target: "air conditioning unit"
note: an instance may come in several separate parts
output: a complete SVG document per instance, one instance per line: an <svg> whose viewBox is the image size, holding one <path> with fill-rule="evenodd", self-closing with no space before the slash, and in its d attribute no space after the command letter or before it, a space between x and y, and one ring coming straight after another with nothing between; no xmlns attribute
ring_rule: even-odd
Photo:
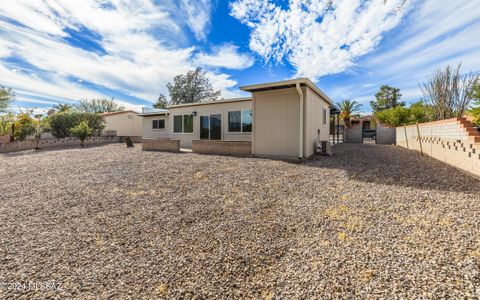
<svg viewBox="0 0 480 300"><path fill-rule="evenodd" d="M331 149L331 145L329 141L319 141L318 143L317 141L316 153L323 155L332 155Z"/></svg>

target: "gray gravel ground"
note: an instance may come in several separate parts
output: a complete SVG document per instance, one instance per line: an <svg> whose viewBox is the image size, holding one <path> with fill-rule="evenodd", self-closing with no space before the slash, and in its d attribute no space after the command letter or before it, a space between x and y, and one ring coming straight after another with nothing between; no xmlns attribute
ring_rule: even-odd
<svg viewBox="0 0 480 300"><path fill-rule="evenodd" d="M480 182L444 164L394 146L358 145L336 145L333 157L317 157L300 164L275 160L146 152L116 144L92 148L18 153L0 156L0 283L31 283L19 291L8 290L12 285L0 287L0 299L236 299L423 298L480 298ZM60 284L60 290L41 291L43 283Z"/></svg>

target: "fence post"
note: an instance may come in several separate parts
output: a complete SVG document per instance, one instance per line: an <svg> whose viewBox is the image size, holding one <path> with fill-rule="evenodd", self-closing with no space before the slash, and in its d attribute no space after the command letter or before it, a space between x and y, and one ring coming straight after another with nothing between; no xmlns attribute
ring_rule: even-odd
<svg viewBox="0 0 480 300"><path fill-rule="evenodd" d="M405 123L404 126L404 131L406 142L407 149L409 149L408 140L407 132Z"/></svg>
<svg viewBox="0 0 480 300"><path fill-rule="evenodd" d="M420 133L419 126L417 122L416 125L417 131L419 142L421 154L423 157L423 150L421 138Z"/></svg>

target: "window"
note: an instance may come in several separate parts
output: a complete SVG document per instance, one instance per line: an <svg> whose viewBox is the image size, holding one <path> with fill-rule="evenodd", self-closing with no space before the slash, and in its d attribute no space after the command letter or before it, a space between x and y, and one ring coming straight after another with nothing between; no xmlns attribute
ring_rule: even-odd
<svg viewBox="0 0 480 300"><path fill-rule="evenodd" d="M162 120L153 120L152 123L152 129L164 129L165 127L165 120L161 119Z"/></svg>
<svg viewBox="0 0 480 300"><path fill-rule="evenodd" d="M190 115L180 115L174 116L174 133L193 133L193 115L189 114Z"/></svg>
<svg viewBox="0 0 480 300"><path fill-rule="evenodd" d="M326 125L327 123L327 111L324 107L323 110L323 119L322 117L323 121L323 125Z"/></svg>
<svg viewBox="0 0 480 300"><path fill-rule="evenodd" d="M184 115L183 118L183 132L186 133L193 133L193 115Z"/></svg>
<svg viewBox="0 0 480 300"><path fill-rule="evenodd" d="M241 132L241 111L231 111L233 112L228 112L228 128L229 132Z"/></svg>
<svg viewBox="0 0 480 300"><path fill-rule="evenodd" d="M234 111L228 112L228 131L231 132L252 132L252 110L243 110L241 111Z"/></svg>
<svg viewBox="0 0 480 300"><path fill-rule="evenodd" d="M242 132L252 132L252 110L243 110L242 113Z"/></svg>

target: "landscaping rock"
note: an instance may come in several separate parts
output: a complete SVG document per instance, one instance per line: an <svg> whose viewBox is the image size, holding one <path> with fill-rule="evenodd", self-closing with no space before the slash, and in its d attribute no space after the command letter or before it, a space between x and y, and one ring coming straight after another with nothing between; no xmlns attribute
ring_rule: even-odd
<svg viewBox="0 0 480 300"><path fill-rule="evenodd" d="M480 182L442 163L396 146L362 145L338 145L333 147L334 156L316 157L300 163L265 159L154 152L143 152L138 148L128 150L119 143L98 147L0 155L0 282L27 283L24 290L12 290L0 285L0 299L343 299L439 299L443 298L476 299L480 298ZM35 289L41 285L50 289Z"/></svg>

